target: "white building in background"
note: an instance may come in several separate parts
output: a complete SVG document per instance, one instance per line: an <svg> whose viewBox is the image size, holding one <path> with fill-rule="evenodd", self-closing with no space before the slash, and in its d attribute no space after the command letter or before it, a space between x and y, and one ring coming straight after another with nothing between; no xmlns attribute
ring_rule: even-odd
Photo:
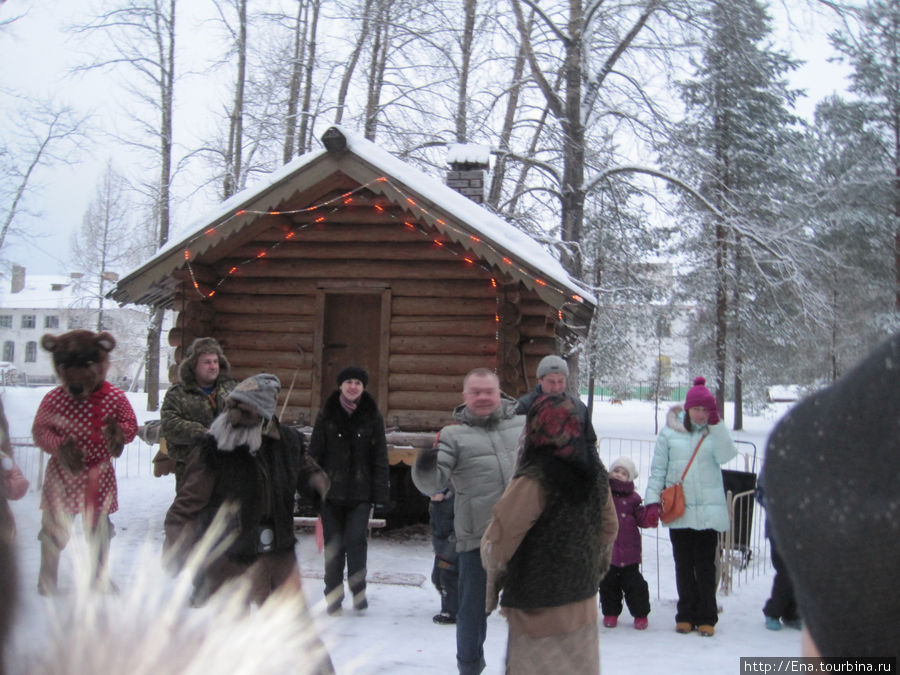
<svg viewBox="0 0 900 675"><path fill-rule="evenodd" d="M51 355L40 347L41 336L47 333L58 334L77 329L96 330L99 310L97 298L83 287L83 274L55 275L26 275L26 268L14 264L10 284L0 288L0 371L5 383L51 384L56 381ZM111 354L111 362L108 379L118 385L129 384L134 377L142 377L141 370L146 340L147 314L134 308L121 308L111 301L105 301L103 309L103 329L111 332L117 340L117 347Z"/></svg>
<svg viewBox="0 0 900 675"><path fill-rule="evenodd" d="M692 308L685 306L680 306L671 318L661 315L657 320L655 332L641 333L634 331L632 340L636 350L643 356L636 370L637 380L655 380L657 375L657 364L659 364L659 373L661 381L683 381L689 379L690 353L689 333Z"/></svg>
<svg viewBox="0 0 900 675"><path fill-rule="evenodd" d="M654 295L656 301L640 309L642 313L650 316L651 327L647 328L645 322L635 322L630 331L630 341L638 357L635 364L634 374L637 380L654 381L658 373L662 381L683 381L690 378L690 330L696 307L685 305L672 305L667 302L678 282L673 264L669 262L647 262L635 264L635 270L646 282L657 289ZM638 329L633 326L644 326Z"/></svg>

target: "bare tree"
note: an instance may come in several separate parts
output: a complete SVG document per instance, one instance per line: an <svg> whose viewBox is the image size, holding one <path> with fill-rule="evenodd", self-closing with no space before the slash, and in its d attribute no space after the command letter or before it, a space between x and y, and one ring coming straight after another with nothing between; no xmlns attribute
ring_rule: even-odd
<svg viewBox="0 0 900 675"><path fill-rule="evenodd" d="M145 107L146 113L129 115L139 126L138 135L123 139L126 143L152 153L159 168L157 178L151 186L157 223L157 244L161 248L168 240L170 230L173 170L174 127L173 123L175 75L176 13L177 0L117 0L111 8L103 12L88 24L76 27L74 31L87 34L100 33L106 38L106 50L79 69L124 68L130 71L125 86L132 99ZM164 309L158 307L152 315L147 342L146 390L148 395L148 411L159 408L159 384L158 379L161 329Z"/></svg>
<svg viewBox="0 0 900 675"><path fill-rule="evenodd" d="M0 195L5 206L0 232L0 251L9 236L18 233L15 224L17 218L28 212L29 197L33 196L39 189L35 182L36 173L42 168L49 168L55 165L73 163L80 145L84 139L87 118L76 113L70 107L47 101L25 102L21 100L10 102L10 107L14 112L1 123L5 127L0 140Z"/></svg>
<svg viewBox="0 0 900 675"><path fill-rule="evenodd" d="M95 196L86 209L80 230L72 241L72 255L77 268L84 272L82 286L86 288L90 307L97 308L96 331L105 330L104 303L108 287L123 273L138 263L155 249L154 242L135 219L135 211L128 197L129 188L124 178L116 170L109 161L99 182Z"/></svg>
<svg viewBox="0 0 900 675"><path fill-rule="evenodd" d="M661 0L649 0L636 7L607 7L601 3L587 3L580 0L569 0L564 7L558 4L549 7L530 0L511 0L525 54L531 69L531 74L555 121L559 126L558 142L562 165L556 188L560 204L560 235L563 242L571 242L576 245L564 248L563 263L570 272L578 278L583 275L582 256L577 244L582 240L584 219L586 152L586 127L607 79L647 26L650 18L667 4ZM603 59L599 67L592 68L591 54L602 53ZM562 87L556 88L553 73L558 73ZM526 18L526 8L535 18L533 23ZM604 40L594 40L601 32ZM540 48L534 47L537 40Z"/></svg>
<svg viewBox="0 0 900 675"><path fill-rule="evenodd" d="M243 185L242 175L243 171L242 156L244 139L243 134L246 72L247 68L247 0L226 0L236 14L235 26L226 18L221 1L214 3L224 25L231 36L237 61L232 106L229 112L229 124L224 157L224 173L222 195L225 200L235 193L239 186Z"/></svg>

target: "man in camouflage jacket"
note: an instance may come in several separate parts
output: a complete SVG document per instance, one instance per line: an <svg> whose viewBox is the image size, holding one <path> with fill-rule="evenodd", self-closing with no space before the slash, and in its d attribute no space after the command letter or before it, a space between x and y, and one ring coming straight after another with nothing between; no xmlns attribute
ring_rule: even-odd
<svg viewBox="0 0 900 675"><path fill-rule="evenodd" d="M224 410L226 397L235 387L235 380L230 377L230 365L217 341L209 336L194 339L179 367L179 381L168 389L161 408L161 432L166 441L168 458L173 462L176 481L176 494L179 493L186 465L191 452L202 441L215 417Z"/></svg>

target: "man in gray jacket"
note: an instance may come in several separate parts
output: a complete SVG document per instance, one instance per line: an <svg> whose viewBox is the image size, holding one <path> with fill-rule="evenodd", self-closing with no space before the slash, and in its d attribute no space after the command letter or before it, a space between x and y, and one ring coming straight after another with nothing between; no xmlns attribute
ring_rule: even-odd
<svg viewBox="0 0 900 675"><path fill-rule="evenodd" d="M457 539L459 604L456 625L458 670L461 675L478 675L485 667L483 647L487 624L486 601L486 574L480 559L480 541L490 521L493 506L498 501L514 472L517 456L517 446L524 426L525 416L515 414L516 401L502 394L496 374L485 368L477 368L466 375L463 386L463 404L454 409L454 416L458 423L442 428L433 448L420 451L411 476L418 489L426 494L436 494L452 481L456 496L454 526Z"/></svg>

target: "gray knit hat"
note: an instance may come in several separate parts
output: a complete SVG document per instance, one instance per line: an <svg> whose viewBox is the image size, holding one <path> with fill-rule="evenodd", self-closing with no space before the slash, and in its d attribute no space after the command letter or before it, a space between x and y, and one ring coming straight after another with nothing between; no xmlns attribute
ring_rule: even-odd
<svg viewBox="0 0 900 675"><path fill-rule="evenodd" d="M540 379L549 374L560 374L568 377L569 372L567 363L561 357L554 355L547 355L540 362L537 369L537 378Z"/></svg>
<svg viewBox="0 0 900 675"><path fill-rule="evenodd" d="M261 416L268 420L274 417L277 395L280 390L280 380L273 374L262 373L247 378L237 385L228 396L228 400L233 400L253 406Z"/></svg>

